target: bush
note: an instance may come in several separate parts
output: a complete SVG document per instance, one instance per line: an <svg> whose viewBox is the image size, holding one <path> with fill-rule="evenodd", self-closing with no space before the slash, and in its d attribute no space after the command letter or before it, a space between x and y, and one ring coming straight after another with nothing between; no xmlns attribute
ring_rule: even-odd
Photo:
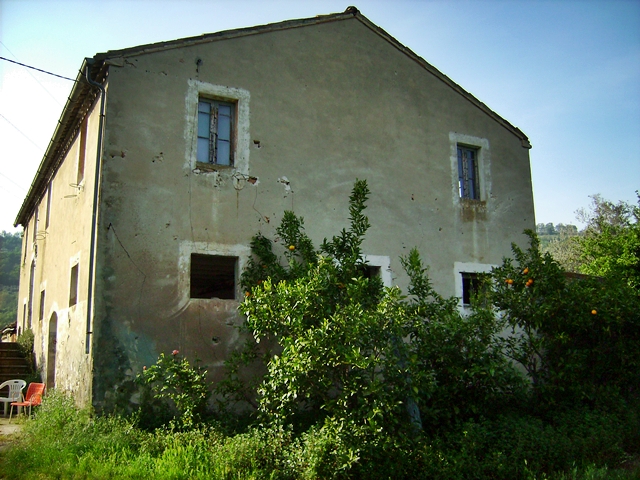
<svg viewBox="0 0 640 480"><path fill-rule="evenodd" d="M404 435L425 425L433 429L498 408L523 389L523 381L498 349L495 340L500 327L490 312L479 312L470 317L461 316L456 298L443 298L434 291L417 250L412 250L402 263L410 278L409 298L404 297L398 287L384 288L379 276L371 275L360 248L370 224L364 212L369 193L366 182L356 180L349 201L350 227L327 239L317 251L303 230L304 220L287 211L276 231L284 252L284 261L274 253L274 243L259 234L252 241L253 256L242 276L246 297L240 308L247 316L247 328L258 343L278 344L266 358L266 374L257 388L259 407L265 421L302 426L323 425L326 420L344 424L355 430L366 428L373 435ZM224 386L236 385L239 378L237 364L228 364L232 377Z"/></svg>
<svg viewBox="0 0 640 480"><path fill-rule="evenodd" d="M34 347L34 334L31 329L27 329L18 337L17 342L20 352L25 359L29 370L25 380L27 383L36 382L41 382L41 375L37 368L36 370Z"/></svg>
<svg viewBox="0 0 640 480"><path fill-rule="evenodd" d="M541 254L536 237L531 233L531 246L525 251L513 245L514 259L508 259L492 273L494 288L488 293L489 301L512 335L499 338L503 352L526 369L532 383L532 400L538 409L585 404L592 406L617 399L637 399L640 391L640 347L640 295L617 277L596 278L592 277L579 278L569 277L549 254Z"/></svg>
<svg viewBox="0 0 640 480"><path fill-rule="evenodd" d="M150 390L144 392L140 415L148 415L148 412L162 412L160 418L170 418L168 425L179 430L189 430L201 423L206 412L208 400L210 393L206 378L207 371L196 365L192 366L185 357L180 360L178 350L173 350L171 357L161 353L156 363L148 368L144 368L142 373L137 376L138 382ZM167 415L168 412L176 412L172 415Z"/></svg>

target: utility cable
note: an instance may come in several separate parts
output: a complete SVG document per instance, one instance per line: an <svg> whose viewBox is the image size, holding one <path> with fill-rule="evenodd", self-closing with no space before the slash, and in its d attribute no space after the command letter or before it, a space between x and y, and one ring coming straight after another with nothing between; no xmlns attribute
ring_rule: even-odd
<svg viewBox="0 0 640 480"><path fill-rule="evenodd" d="M0 116L1 117L21 134L39 150L43 152L44 150L39 146L32 140L23 132L16 126L3 115L1 113Z"/></svg>
<svg viewBox="0 0 640 480"><path fill-rule="evenodd" d="M22 190L26 192L26 189L24 188L20 185L7 176L0 172L0 175Z"/></svg>
<svg viewBox="0 0 640 480"><path fill-rule="evenodd" d="M71 78L60 75L41 69L31 66L12 60L8 59L4 57L0 57L0 60L4 60L18 65L38 71L44 73L60 78L74 82L76 81L75 79L71 79Z"/></svg>
<svg viewBox="0 0 640 480"><path fill-rule="evenodd" d="M52 99L54 102L60 106L62 106L62 105L57 99L44 85L35 75L28 70L27 71L27 72L41 87ZM0 45L2 45L6 51L10 53L15 59L17 61L21 60L7 47L8 46L1 41L0 40Z"/></svg>

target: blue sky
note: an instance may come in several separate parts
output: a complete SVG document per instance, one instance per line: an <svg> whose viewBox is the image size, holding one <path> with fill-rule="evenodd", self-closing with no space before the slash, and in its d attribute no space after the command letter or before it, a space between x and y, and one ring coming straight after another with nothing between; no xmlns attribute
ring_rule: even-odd
<svg viewBox="0 0 640 480"><path fill-rule="evenodd" d="M362 0L354 4L368 18L527 134L534 148L530 151L537 222L576 223L575 210L589 205L589 195L599 193L609 200L636 202L635 190L640 189L640 0L508 0L441 1L397 0L382 1ZM224 30L343 11L350 3L312 0L160 1L141 0L117 1L0 0L0 56L74 79L83 58L100 52ZM73 83L0 60L0 230L14 231L13 223L53 132Z"/></svg>

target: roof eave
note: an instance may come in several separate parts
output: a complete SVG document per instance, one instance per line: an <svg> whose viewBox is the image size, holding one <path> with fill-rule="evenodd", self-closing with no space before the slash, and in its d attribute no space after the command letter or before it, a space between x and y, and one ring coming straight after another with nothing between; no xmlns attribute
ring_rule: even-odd
<svg viewBox="0 0 640 480"><path fill-rule="evenodd" d="M75 83L68 97L50 141L26 196L14 222L14 228L19 225L26 226L37 204L43 196L56 170L57 166L62 160L65 148L74 132L75 120L86 98L92 92L92 87L86 82L84 73L87 67L87 59L84 59L75 80ZM101 65L93 65L92 70L100 70Z"/></svg>

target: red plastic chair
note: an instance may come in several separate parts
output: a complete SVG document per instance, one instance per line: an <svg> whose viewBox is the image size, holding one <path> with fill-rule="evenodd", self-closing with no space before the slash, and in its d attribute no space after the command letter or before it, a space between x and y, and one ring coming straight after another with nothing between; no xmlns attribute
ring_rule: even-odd
<svg viewBox="0 0 640 480"><path fill-rule="evenodd" d="M46 386L44 383L30 383L28 387L27 392L22 402L12 402L11 407L15 406L20 407L29 407L29 418L31 415L31 411L33 406L40 405L42 401L42 397L44 394ZM11 421L13 409L12 407L10 410L10 421Z"/></svg>

